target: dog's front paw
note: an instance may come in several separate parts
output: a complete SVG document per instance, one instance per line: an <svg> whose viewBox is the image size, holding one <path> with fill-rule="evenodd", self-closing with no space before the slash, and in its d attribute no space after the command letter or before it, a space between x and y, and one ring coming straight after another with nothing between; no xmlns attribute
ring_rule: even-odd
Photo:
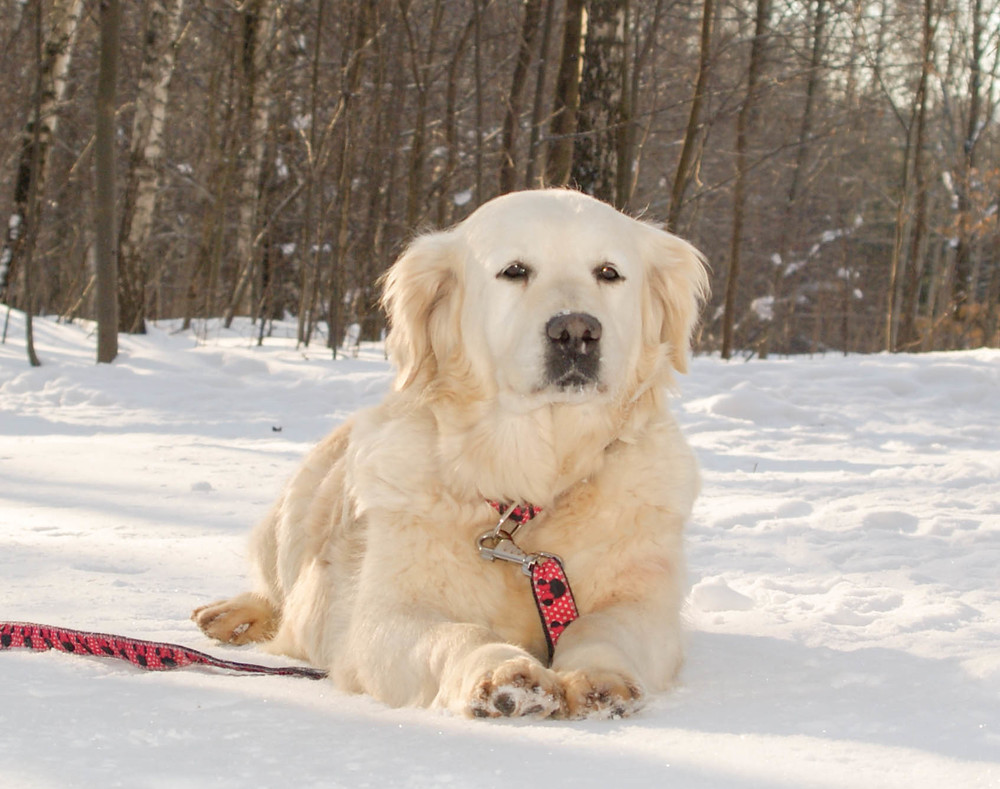
<svg viewBox="0 0 1000 789"><path fill-rule="evenodd" d="M278 614L270 603L258 595L247 593L236 597L197 608L193 612L191 618L205 634L222 642L237 645L268 640L274 636L278 622Z"/></svg>
<svg viewBox="0 0 1000 789"><path fill-rule="evenodd" d="M644 694L637 682L617 672L604 670L575 670L560 674L566 702L566 718L620 718L628 716L642 708Z"/></svg>
<svg viewBox="0 0 1000 789"><path fill-rule="evenodd" d="M565 703L560 682L557 675L530 657L519 657L507 660L481 678L473 689L468 705L469 713L476 717L519 717L524 716L544 718L552 715L565 713Z"/></svg>

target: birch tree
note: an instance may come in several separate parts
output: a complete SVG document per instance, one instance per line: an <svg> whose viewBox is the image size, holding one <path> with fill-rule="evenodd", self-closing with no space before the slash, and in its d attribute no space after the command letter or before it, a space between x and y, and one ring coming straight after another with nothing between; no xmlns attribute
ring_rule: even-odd
<svg viewBox="0 0 1000 789"><path fill-rule="evenodd" d="M544 181L547 186L564 186L569 182L573 160L574 138L577 128L577 114L579 110L582 49L584 43L585 15L584 0L566 0L562 42L553 100L553 110L549 130L550 143L548 147Z"/></svg>
<svg viewBox="0 0 1000 789"><path fill-rule="evenodd" d="M164 146L163 135L167 112L169 93L179 41L180 24L185 0L151 0L144 39L145 44L136 97L132 130L127 184L123 199L119 247L119 330L129 333L145 332L146 296L148 276L152 261L150 242L162 175Z"/></svg>
<svg viewBox="0 0 1000 789"><path fill-rule="evenodd" d="M12 292L20 259L25 253L25 242L33 235L28 232L30 224L39 222L41 217L33 216L32 208L43 206L51 150L57 131L60 107L65 98L69 71L84 5L83 0L54 0L49 16L50 22L42 48L43 56L39 65L41 90L39 111L32 120L25 124L22 134L14 187L13 208L7 223L4 242L0 252L0 301L12 303ZM34 204L28 200L31 195L35 196Z"/></svg>
<svg viewBox="0 0 1000 789"><path fill-rule="evenodd" d="M627 127L630 122L627 37L628 0L587 0L586 28L576 133L570 180L583 191L607 202L623 207L624 184L630 171L631 162L625 160Z"/></svg>
<svg viewBox="0 0 1000 789"><path fill-rule="evenodd" d="M36 70L33 102L32 159L30 165L32 174L38 171L40 154L39 137L40 139L43 81L42 12L39 4L35 9L34 41ZM28 361L31 366L37 367L41 364L34 347L33 323L34 303L32 288L34 279L33 275L32 258L38 223L33 221L26 230L30 235L26 240L25 246L23 282L23 291L25 306L25 342ZM34 216L37 212L38 180L32 177L26 202ZM3 340L5 341L10 310L9 305L3 328Z"/></svg>

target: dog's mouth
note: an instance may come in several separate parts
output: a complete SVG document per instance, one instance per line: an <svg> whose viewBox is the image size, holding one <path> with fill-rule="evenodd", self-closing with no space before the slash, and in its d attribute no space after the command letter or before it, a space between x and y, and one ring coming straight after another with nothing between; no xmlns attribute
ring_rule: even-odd
<svg viewBox="0 0 1000 789"><path fill-rule="evenodd" d="M589 388L598 388L598 380L592 375L587 374L574 368L573 370L568 371L558 378L550 382L550 385L559 390L564 391L582 391Z"/></svg>
<svg viewBox="0 0 1000 789"><path fill-rule="evenodd" d="M564 353L549 352L545 361L545 381L547 386L563 391L574 391L595 388L600 384L600 358L598 354L578 354L568 355Z"/></svg>
<svg viewBox="0 0 1000 789"><path fill-rule="evenodd" d="M595 360L593 364L580 365L578 364L560 365L547 364L544 380L535 390L536 395L546 392L558 399L570 398L574 400L580 397L587 397L603 393L606 389L599 374L599 366Z"/></svg>

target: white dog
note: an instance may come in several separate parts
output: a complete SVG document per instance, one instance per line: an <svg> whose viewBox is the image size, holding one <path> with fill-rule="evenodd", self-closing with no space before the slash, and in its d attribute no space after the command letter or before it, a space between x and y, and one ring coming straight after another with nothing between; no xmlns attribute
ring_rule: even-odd
<svg viewBox="0 0 1000 789"><path fill-rule="evenodd" d="M484 205L455 228L418 237L385 276L383 301L391 323L389 350L399 373L384 403L355 415L314 449L253 537L252 554L260 580L255 592L200 608L192 616L206 633L224 642L268 641L268 648L326 669L338 688L370 694L390 705L423 705L478 716L620 716L637 709L645 693L668 688L682 661L680 614L684 585L682 530L698 491L697 465L665 403L673 369L684 373L691 331L708 282L700 255L688 243L588 197L565 189L511 193ZM559 637L550 663L546 633L526 573L537 551L561 556L579 614ZM490 501L541 508L540 514L518 531L516 549ZM513 561L482 561L505 546L514 551Z"/></svg>

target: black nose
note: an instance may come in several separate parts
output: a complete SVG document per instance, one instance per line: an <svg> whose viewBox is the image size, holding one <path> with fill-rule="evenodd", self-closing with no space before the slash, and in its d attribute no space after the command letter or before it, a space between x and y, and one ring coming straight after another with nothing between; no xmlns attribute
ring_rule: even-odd
<svg viewBox="0 0 1000 789"><path fill-rule="evenodd" d="M570 355L586 355L595 351L598 345L602 332L602 325L598 319L586 313L568 313L555 316L549 320L546 326L546 333L553 346L561 352Z"/></svg>

